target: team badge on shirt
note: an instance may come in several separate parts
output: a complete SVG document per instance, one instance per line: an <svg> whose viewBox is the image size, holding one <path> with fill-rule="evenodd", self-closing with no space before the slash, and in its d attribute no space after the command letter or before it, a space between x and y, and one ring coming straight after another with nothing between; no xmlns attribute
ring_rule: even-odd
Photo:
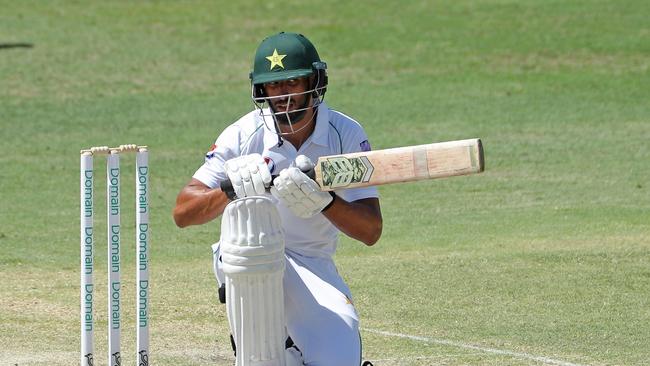
<svg viewBox="0 0 650 366"><path fill-rule="evenodd" d="M365 152L366 151L370 151L371 149L371 148L370 144L368 140L365 140L361 142L360 145L361 150Z"/></svg>
<svg viewBox="0 0 650 366"><path fill-rule="evenodd" d="M216 154L217 146L216 144L212 144L209 151L206 154L206 159L210 159L213 158Z"/></svg>
<svg viewBox="0 0 650 366"><path fill-rule="evenodd" d="M273 160L270 157L266 156L263 158L269 169L269 171L272 175L274 172L275 168L275 164Z"/></svg>

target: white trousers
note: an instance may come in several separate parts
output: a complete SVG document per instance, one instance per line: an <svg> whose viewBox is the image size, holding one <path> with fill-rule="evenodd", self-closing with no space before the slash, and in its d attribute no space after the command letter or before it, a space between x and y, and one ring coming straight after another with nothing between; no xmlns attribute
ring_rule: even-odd
<svg viewBox="0 0 650 366"><path fill-rule="evenodd" d="M308 366L358 366L361 362L361 345L358 316L351 300L350 290L338 273L332 258L306 257L287 249L285 251L286 266L283 279L285 303L285 315L287 332L301 352L304 364ZM215 274L220 285L226 280L221 267L219 243L212 245Z"/></svg>

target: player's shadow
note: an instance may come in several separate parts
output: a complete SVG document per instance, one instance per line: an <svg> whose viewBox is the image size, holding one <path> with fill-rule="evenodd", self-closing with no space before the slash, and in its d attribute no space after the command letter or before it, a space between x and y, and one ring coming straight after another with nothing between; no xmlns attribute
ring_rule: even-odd
<svg viewBox="0 0 650 366"><path fill-rule="evenodd" d="M10 49L17 48L32 48L35 46L31 43L26 43L22 42L20 43L0 43L0 50Z"/></svg>

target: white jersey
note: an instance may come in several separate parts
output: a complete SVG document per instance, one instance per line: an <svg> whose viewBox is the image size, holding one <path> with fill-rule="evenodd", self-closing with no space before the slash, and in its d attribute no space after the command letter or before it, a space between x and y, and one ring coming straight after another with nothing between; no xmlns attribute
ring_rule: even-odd
<svg viewBox="0 0 650 366"><path fill-rule="evenodd" d="M272 175L277 175L282 170L291 166L298 155L305 155L315 162L319 157L323 156L371 150L366 133L360 124L342 113L329 109L325 103L321 103L319 107L314 131L298 150L288 141L280 139L276 133L265 126L263 118L258 110L250 112L225 129L217 139L211 150L207 153L204 164L197 170L193 177L212 188L219 187L219 182L228 178L223 165L226 161L236 157L258 152L266 160ZM331 257L335 252L338 239L338 229L321 214L308 219L303 219L296 216L279 201L275 201L282 221L287 249L306 256ZM339 190L334 193L348 201L352 201L379 196L376 187L359 188Z"/></svg>

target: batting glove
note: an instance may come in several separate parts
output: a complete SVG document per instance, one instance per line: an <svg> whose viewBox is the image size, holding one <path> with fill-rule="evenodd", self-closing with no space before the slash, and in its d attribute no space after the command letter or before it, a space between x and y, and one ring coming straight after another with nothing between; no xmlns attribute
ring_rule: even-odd
<svg viewBox="0 0 650 366"><path fill-rule="evenodd" d="M299 169L295 167L291 167L281 171L280 175L273 180L274 185L271 188L272 195L282 202L286 206L297 216L303 218L309 218L323 211L333 200L333 195L328 192L320 191L318 184ZM299 166L303 167L302 162L298 162Z"/></svg>
<svg viewBox="0 0 650 366"><path fill-rule="evenodd" d="M242 198L249 196L259 195L263 195L272 178L268 167L264 160L260 154L252 154L242 156L226 161L224 167L237 197Z"/></svg>

